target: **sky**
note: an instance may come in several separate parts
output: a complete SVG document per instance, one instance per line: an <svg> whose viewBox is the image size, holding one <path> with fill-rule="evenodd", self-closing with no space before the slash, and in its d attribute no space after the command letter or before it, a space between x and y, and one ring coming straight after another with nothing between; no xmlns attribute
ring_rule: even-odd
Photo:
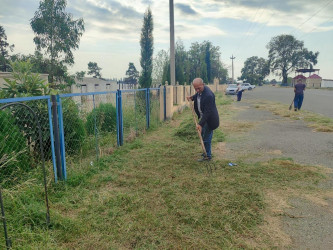
<svg viewBox="0 0 333 250"><path fill-rule="evenodd" d="M314 68L320 69L319 74L323 79L333 79L333 0L188 0L174 0L175 40L181 39L187 51L193 42L211 41L214 46L220 46L221 60L227 68L230 76L232 75L231 59L234 55L234 74L236 79L239 75L246 59L253 56L263 57L268 60L268 50L266 46L273 37L284 34L293 35L296 39L304 42L304 47L313 52L319 52L318 63ZM170 42L169 0L67 0L67 6L66 11L72 14L74 19L83 18L85 23L85 31L80 41L79 48L74 51L75 64L68 70L72 73L89 70L87 66L90 61L95 62L102 68L101 74L105 78L124 78L129 62L133 62L137 69L140 70L140 37L144 14L149 6L152 12L154 25L154 56L162 49L169 50ZM16 45L13 53L33 54L35 49L33 41L34 34L29 23L39 6L39 0L0 0L0 23L5 29L8 43ZM270 79L274 78L280 80L279 76L269 75ZM293 71L289 76L296 76Z"/></svg>

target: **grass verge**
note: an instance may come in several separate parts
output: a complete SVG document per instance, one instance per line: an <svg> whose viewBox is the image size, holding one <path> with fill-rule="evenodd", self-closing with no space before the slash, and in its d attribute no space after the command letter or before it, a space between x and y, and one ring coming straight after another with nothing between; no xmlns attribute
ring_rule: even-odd
<svg viewBox="0 0 333 250"><path fill-rule="evenodd" d="M49 184L49 193L52 226L47 230L45 223L45 210L40 176L37 171L27 181L12 188L3 190L9 234L13 242L13 249L68 249L161 248L172 249L185 248L204 249L239 248L269 248L279 246L262 227L265 223L268 204L267 193L270 189L296 194L300 193L315 194L319 192L318 183L326 177L319 168L299 165L288 159L279 159L262 163L250 164L239 162L238 166L228 167L228 160L218 160L210 163L214 170L212 175L208 174L205 165L196 161L201 152L198 140L188 132L196 133L189 109L158 128L114 151L112 155L105 156L91 166L90 160L84 161L71 168L67 183ZM217 141L224 141L225 131L221 130L216 136ZM226 104L220 108L222 117L231 108ZM4 249L4 241L0 241L0 246ZM1 231L0 239L4 239Z"/></svg>
<svg viewBox="0 0 333 250"><path fill-rule="evenodd" d="M270 111L274 114L296 120L304 120L308 125L310 127L314 129L314 131L321 132L333 132L333 119L326 117L325 116L308 111L302 110L296 112L292 110L289 110L287 105L283 104L266 101L260 101L260 103L256 104L255 107L261 109L269 110Z"/></svg>

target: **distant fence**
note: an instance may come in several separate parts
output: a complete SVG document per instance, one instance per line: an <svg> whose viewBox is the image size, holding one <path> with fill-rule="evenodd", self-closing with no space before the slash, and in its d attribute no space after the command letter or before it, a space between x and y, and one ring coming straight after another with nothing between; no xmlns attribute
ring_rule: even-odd
<svg viewBox="0 0 333 250"><path fill-rule="evenodd" d="M121 146L125 143L130 141L150 128L158 127L162 121L171 118L174 112L180 111L187 105L185 97L196 93L191 85L163 86L158 88L123 90L104 92L62 94L55 96L46 96L4 99L0 99L0 108L9 103L23 103L33 109L42 127L42 142L47 165L53 169L55 182L59 179L67 179L67 168L76 165L83 159L93 162L102 156L112 154L116 147ZM24 110L14 106L10 109L0 111L0 167L7 165L9 160L15 158L15 164L28 161L31 167L40 164L40 155L37 150L39 143L36 138L34 130L30 127L31 117ZM223 85L206 85L214 91L222 91Z"/></svg>

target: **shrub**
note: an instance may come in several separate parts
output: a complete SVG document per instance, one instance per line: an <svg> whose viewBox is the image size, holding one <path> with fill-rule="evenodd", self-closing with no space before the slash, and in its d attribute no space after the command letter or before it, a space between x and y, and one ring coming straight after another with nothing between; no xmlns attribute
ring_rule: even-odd
<svg viewBox="0 0 333 250"><path fill-rule="evenodd" d="M100 106L88 114L86 124L86 129L89 135L96 133L95 132L95 116L96 118L96 124L99 131L108 132L112 132L116 130L116 109L112 104L108 103L105 104L101 103Z"/></svg>
<svg viewBox="0 0 333 250"><path fill-rule="evenodd" d="M0 180L1 182L5 179L15 174L15 178L20 177L19 173L24 172L30 169L31 165L30 154L26 139L23 134L15 123L15 119L11 115L4 111L0 111Z"/></svg>
<svg viewBox="0 0 333 250"><path fill-rule="evenodd" d="M84 125L84 123L80 118L80 112L78 107L76 103L71 99L66 99L62 104L64 129L65 143L66 152L70 154L74 154L78 152L79 152L83 145L84 141L86 137L86 133Z"/></svg>

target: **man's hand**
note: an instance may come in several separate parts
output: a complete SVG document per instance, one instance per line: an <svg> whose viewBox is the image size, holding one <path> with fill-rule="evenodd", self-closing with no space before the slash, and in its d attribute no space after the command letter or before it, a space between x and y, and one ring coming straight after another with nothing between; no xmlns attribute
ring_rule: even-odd
<svg viewBox="0 0 333 250"><path fill-rule="evenodd" d="M197 129L201 134L202 130L202 126L198 124L197 123L196 129L197 127Z"/></svg>
<svg viewBox="0 0 333 250"><path fill-rule="evenodd" d="M190 96L188 96L186 97L187 101L192 101L192 97Z"/></svg>

